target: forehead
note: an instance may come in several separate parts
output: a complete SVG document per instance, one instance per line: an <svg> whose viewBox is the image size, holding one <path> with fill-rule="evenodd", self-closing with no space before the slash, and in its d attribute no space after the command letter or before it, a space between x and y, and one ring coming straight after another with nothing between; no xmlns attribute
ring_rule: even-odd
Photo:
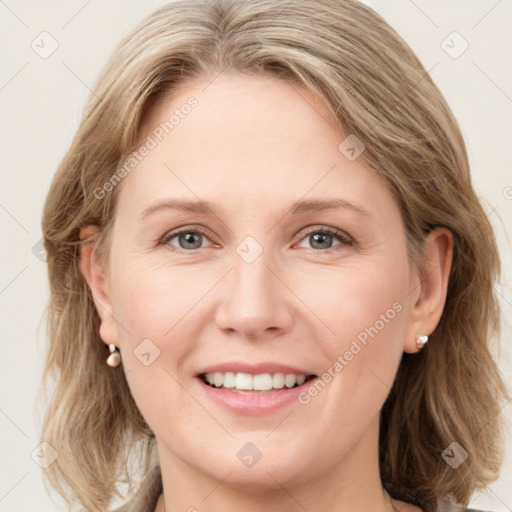
<svg viewBox="0 0 512 512"><path fill-rule="evenodd" d="M287 83L268 77L221 74L212 81L205 79L182 84L179 89L156 103L143 120L141 143L153 139L153 147L122 182L124 200L131 205L143 205L159 197L181 197L200 198L216 203L231 203L238 212L250 209L255 214L268 203L292 203L301 198L340 195L355 198L370 210L391 198L383 182L358 159L351 161L338 149L346 136L339 131L327 107L303 86ZM194 108L183 107L194 103Z"/></svg>

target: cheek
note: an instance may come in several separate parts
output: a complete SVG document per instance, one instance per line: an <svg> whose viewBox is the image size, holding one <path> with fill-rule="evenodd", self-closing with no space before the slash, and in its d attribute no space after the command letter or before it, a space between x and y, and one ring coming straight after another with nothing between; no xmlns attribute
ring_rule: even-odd
<svg viewBox="0 0 512 512"><path fill-rule="evenodd" d="M324 364L321 380L327 384L317 395L324 397L318 399L313 396L305 396L304 400L315 410L315 414L331 418L333 428L351 429L350 424L357 430L350 435L358 435L360 425L368 423L377 414L391 387L403 350L403 340L407 322L404 300L408 292L406 259L395 258L370 265L353 265L333 273L329 280L321 278L316 280L316 286L300 292L311 298L308 304L319 315L326 326L325 333L316 340L322 353ZM340 406L344 408L343 414L338 413ZM311 282L306 277L304 282Z"/></svg>
<svg viewBox="0 0 512 512"><path fill-rule="evenodd" d="M404 308L404 298L407 293L407 275L405 271L397 272L395 266L380 262L372 265L356 264L336 269L332 268L322 274L317 272L309 277L306 271L302 273L300 279L302 284L296 286L297 294L302 297L307 297L307 305L317 316L319 326L325 334L321 339L324 343L325 352L332 358L349 349L352 341L357 340L361 346L368 346L371 339L390 339L402 331L405 315L400 314ZM396 265L400 267L400 261Z"/></svg>
<svg viewBox="0 0 512 512"><path fill-rule="evenodd" d="M215 281L205 276L201 279L202 274L189 268L166 266L164 258L162 263L154 263L147 260L133 263L123 271L121 265L118 272L111 277L114 284L114 295L117 299L114 305L114 310L116 315L126 328L133 343L144 338L151 338L160 346L165 339L173 338L173 332L183 319L193 317L196 312L194 307L213 285Z"/></svg>
<svg viewBox="0 0 512 512"><path fill-rule="evenodd" d="M142 259L138 261L121 262L112 274L113 294L116 298L114 309L118 326L123 364L128 384L135 401L152 430L158 435L162 426L177 435L180 429L170 420L169 411L180 411L180 418L189 421L188 416L198 415L202 411L194 409L194 404L183 390L182 384L181 365L195 349L194 340L199 339L194 318L201 308L192 308L207 291L206 284L197 279L197 272L174 268Z"/></svg>

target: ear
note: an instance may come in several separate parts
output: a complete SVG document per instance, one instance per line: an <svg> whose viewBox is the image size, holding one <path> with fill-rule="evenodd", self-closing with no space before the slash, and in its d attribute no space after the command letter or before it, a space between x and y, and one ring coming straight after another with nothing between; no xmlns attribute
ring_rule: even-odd
<svg viewBox="0 0 512 512"><path fill-rule="evenodd" d="M453 237L451 231L442 226L431 231L427 237L421 269L416 268L411 278L410 307L410 315L404 347L404 352L413 353L420 351L416 344L416 334L423 335L429 335L434 331L440 320L446 300L448 284L453 254Z"/></svg>
<svg viewBox="0 0 512 512"><path fill-rule="evenodd" d="M113 344L118 345L117 332L113 312L112 302L109 295L107 274L106 270L102 267L96 252L97 240L99 232L98 226L91 224L82 228L80 232L80 239L83 241L80 247L80 269L91 291L94 303L100 319L100 329L99 333L102 340L107 344Z"/></svg>

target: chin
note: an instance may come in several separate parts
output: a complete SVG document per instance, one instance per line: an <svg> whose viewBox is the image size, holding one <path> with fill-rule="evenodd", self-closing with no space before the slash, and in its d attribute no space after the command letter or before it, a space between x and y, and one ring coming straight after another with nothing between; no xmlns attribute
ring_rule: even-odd
<svg viewBox="0 0 512 512"><path fill-rule="evenodd" d="M237 440L216 455L214 451L210 453L206 467L204 456L200 461L201 465L199 469L219 482L225 481L225 485L248 492L252 491L260 493L265 490L281 490L292 482L296 485L311 480L311 472L320 471L312 462L304 458L304 454L309 451L306 447L289 452L283 452L283 443L277 436L275 442L266 441L250 441L255 437L250 435L245 436L239 435Z"/></svg>

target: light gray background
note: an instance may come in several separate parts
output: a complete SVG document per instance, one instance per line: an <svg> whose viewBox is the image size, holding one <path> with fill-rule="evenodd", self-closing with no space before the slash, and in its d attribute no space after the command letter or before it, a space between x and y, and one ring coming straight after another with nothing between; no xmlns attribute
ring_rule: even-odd
<svg viewBox="0 0 512 512"><path fill-rule="evenodd" d="M42 484L42 470L30 456L39 444L40 412L44 407L37 395L46 344L43 311L48 295L45 266L34 249L41 237L40 216L45 196L56 168L71 141L79 121L84 103L100 69L121 37L163 1L116 1L82 0L54 1L0 0L0 31L2 35L0 80L1 136L2 146L0 172L0 300L2 343L0 383L0 511L46 511L65 510L63 504L47 496ZM496 354L510 387L511 377L511 244L506 232L512 225L512 66L512 0L434 0L367 0L368 4L385 17L414 49L448 100L461 126L469 151L475 188L483 200L498 235L504 273L501 285L496 287L502 298L504 321L501 354ZM486 492L474 497L472 506L495 511L512 511L512 403L503 406L508 430L506 458L501 477ZM40 33L46 30L58 43L58 49L45 60L31 48L31 43L42 45ZM452 31L458 32L470 46L463 54L453 59L464 43ZM51 42L47 38L44 47L48 51Z"/></svg>

